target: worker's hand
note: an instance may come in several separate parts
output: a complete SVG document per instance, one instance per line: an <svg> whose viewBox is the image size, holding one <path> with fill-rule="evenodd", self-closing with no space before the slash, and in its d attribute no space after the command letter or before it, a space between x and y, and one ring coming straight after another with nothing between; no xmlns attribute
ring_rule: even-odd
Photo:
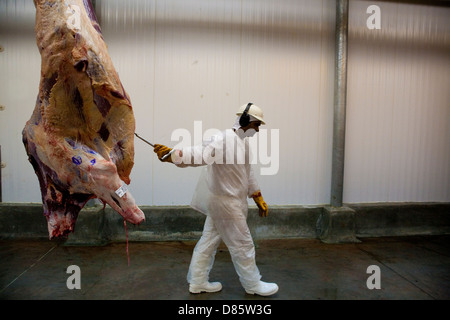
<svg viewBox="0 0 450 320"><path fill-rule="evenodd" d="M259 216L262 217L267 217L268 215L268 206L266 202L264 200L262 196L260 191L258 191L253 194L252 193L252 197L259 209Z"/></svg>
<svg viewBox="0 0 450 320"><path fill-rule="evenodd" d="M154 151L157 155L159 160L163 162L172 162L171 156L170 156L163 160L161 160L161 158L172 150L172 149L166 146L158 144L155 144L154 147Z"/></svg>

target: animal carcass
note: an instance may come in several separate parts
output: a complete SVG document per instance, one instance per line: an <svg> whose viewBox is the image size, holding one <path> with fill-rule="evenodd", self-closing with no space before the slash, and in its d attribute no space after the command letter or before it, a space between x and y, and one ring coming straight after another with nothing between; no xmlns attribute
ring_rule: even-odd
<svg viewBox="0 0 450 320"><path fill-rule="evenodd" d="M110 58L92 7L89 0L34 0L36 11L35 29L38 48L41 55L41 74L39 92L33 114L23 130L23 142L30 161L38 177L41 189L44 213L47 219L50 238L64 236L73 231L77 216L88 200L97 197L121 214L125 220L137 225L144 220L144 214L137 206L131 194L127 192L125 185L130 183L129 176L134 163L134 140L135 121L130 100L121 83Z"/></svg>

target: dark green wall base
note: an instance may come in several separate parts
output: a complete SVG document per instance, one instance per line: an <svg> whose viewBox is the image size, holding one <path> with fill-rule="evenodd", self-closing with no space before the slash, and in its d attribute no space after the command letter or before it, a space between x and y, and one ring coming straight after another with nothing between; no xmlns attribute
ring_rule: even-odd
<svg viewBox="0 0 450 320"><path fill-rule="evenodd" d="M269 217L259 218L256 208L249 208L248 223L255 240L277 238L317 238L328 243L359 242L358 238L369 237L450 234L450 203L386 203L382 204L358 204L335 208L327 206L273 206L269 208ZM127 223L128 241L170 241L197 240L201 235L205 216L186 206L159 207L155 206L141 206L147 220L138 226ZM122 217L108 206L104 211L101 206L85 207L80 213L75 226L75 232L69 235L68 239L55 241L62 241L68 245L98 245L114 242L126 241L125 229ZM47 223L43 213L41 204L33 204L1 203L0 208L0 239L48 239Z"/></svg>

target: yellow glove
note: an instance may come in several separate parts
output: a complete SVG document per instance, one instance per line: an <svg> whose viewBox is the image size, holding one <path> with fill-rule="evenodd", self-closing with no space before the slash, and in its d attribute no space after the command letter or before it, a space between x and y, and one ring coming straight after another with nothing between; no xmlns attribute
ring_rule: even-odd
<svg viewBox="0 0 450 320"><path fill-rule="evenodd" d="M162 160L161 159L165 154L169 153L172 149L166 146L158 144L155 144L154 147L154 151L157 155L159 160L163 161L164 162L172 162L171 157L172 156L167 157L166 159Z"/></svg>
<svg viewBox="0 0 450 320"><path fill-rule="evenodd" d="M268 206L266 202L264 200L262 196L260 191L256 191L252 196L252 197L259 209L259 216L262 217L267 217L268 215Z"/></svg>

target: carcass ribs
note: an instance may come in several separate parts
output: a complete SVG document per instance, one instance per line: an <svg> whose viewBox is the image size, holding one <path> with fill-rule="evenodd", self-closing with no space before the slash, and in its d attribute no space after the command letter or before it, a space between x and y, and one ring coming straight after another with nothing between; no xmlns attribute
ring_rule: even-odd
<svg viewBox="0 0 450 320"><path fill-rule="evenodd" d="M130 183L129 176L134 163L134 140L135 121L130 100L122 85L109 56L90 0L34 0L36 11L35 31L38 48L41 55L41 76L38 96L33 114L23 130L23 142L30 161L38 177L41 189L44 213L47 219L49 234L49 238L65 236L74 230L74 226L79 213L89 199L98 198L122 215L125 220L137 225L144 220L144 214L137 206L133 198L124 185Z"/></svg>

